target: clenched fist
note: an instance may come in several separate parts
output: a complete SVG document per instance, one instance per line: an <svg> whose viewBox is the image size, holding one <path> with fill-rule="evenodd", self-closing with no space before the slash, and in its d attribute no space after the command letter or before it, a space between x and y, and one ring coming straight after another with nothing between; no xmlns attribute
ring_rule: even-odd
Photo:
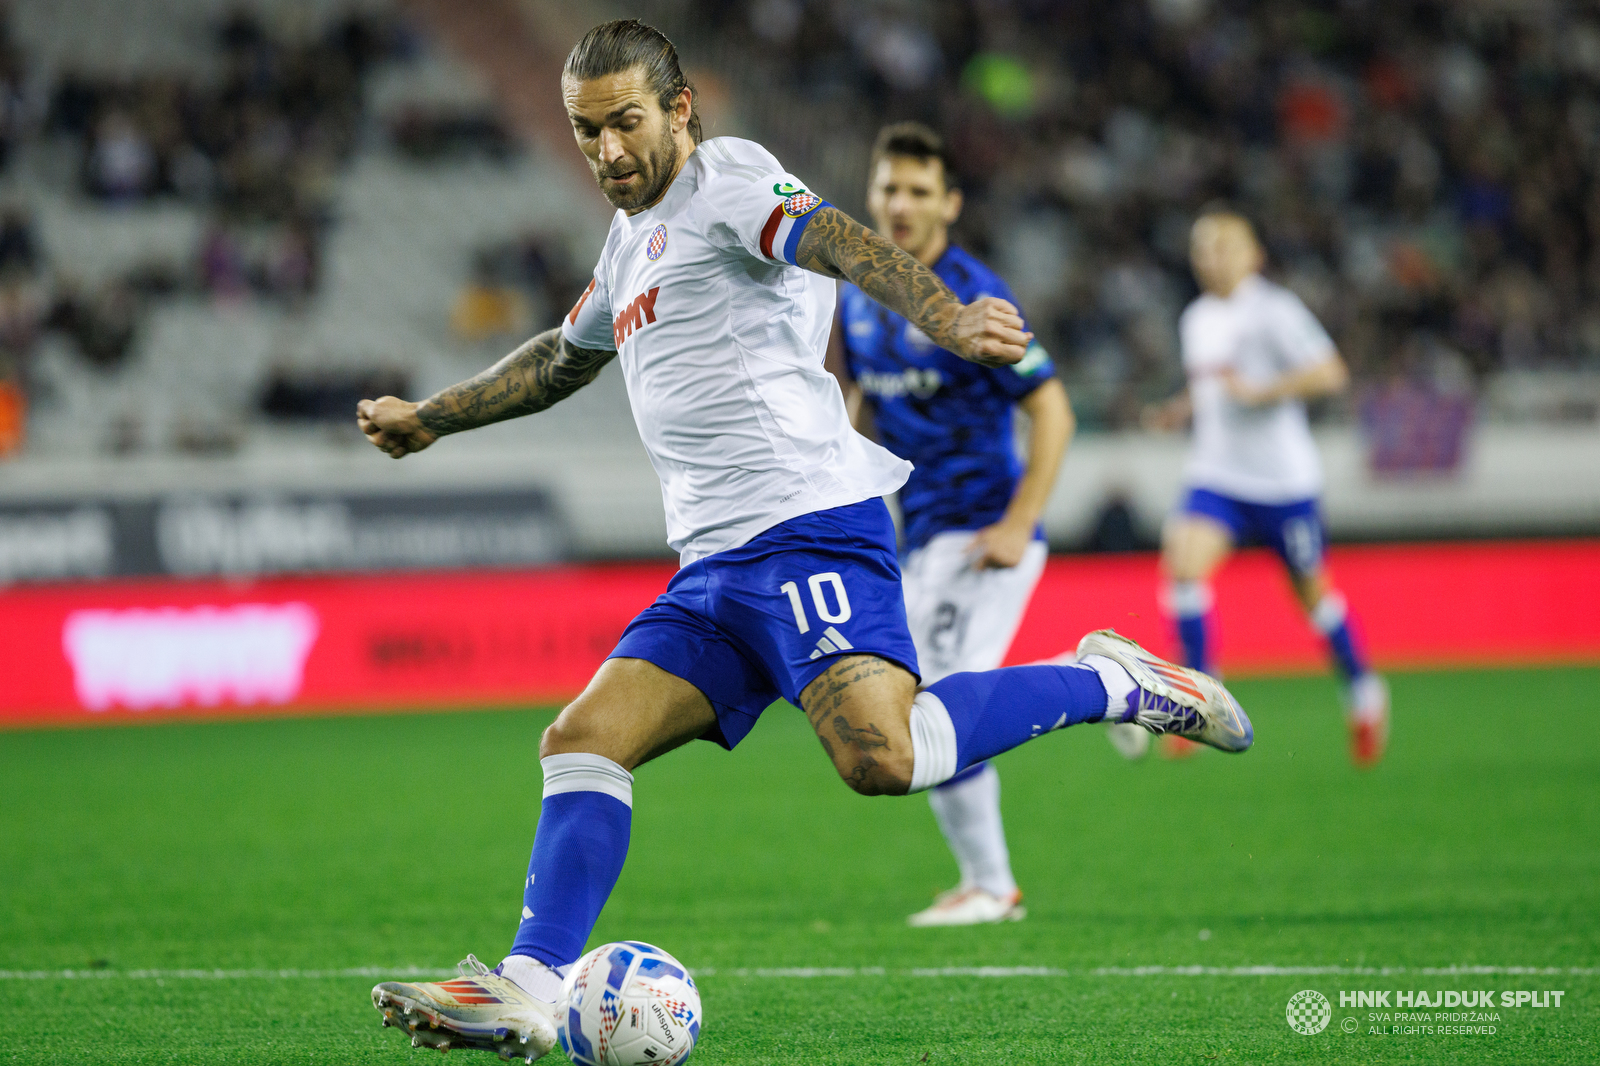
<svg viewBox="0 0 1600 1066"><path fill-rule="evenodd" d="M994 297L984 297L962 307L956 318L954 327L955 345L952 350L963 359L988 366L1002 366L1016 364L1022 360L1034 335L1024 330L1024 323L1017 308L1005 300Z"/></svg>
<svg viewBox="0 0 1600 1066"><path fill-rule="evenodd" d="M438 437L423 426L416 413L420 405L389 396L373 400L361 400L357 407L357 421L360 429L376 447L397 459L428 448Z"/></svg>

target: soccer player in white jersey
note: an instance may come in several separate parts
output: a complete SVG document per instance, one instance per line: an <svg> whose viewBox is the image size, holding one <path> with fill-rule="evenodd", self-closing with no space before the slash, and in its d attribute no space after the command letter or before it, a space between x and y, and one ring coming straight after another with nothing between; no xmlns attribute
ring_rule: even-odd
<svg viewBox="0 0 1600 1066"><path fill-rule="evenodd" d="M1047 551L1039 521L1075 426L1069 400L1042 346L1034 341L1022 363L997 368L974 364L932 343L914 326L846 282L830 347L829 365L840 379L853 420L892 452L915 463L899 498L904 518L903 580L909 624L925 686L955 672L992 670L1001 664L1044 569ZM900 123L881 130L869 165L868 206L877 231L934 271L964 301L994 295L1015 303L1004 279L950 240L949 228L959 216L963 197L944 140L921 123ZM967 925L1021 919L1026 913L1010 864L1001 814L999 771L986 760L927 792L929 802L960 869L960 883L908 919L913 926ZM1019 407L1029 419L1027 462L1017 455L1013 421Z"/></svg>
<svg viewBox="0 0 1600 1066"><path fill-rule="evenodd" d="M1080 722L1123 721L1241 752L1254 740L1248 717L1215 679L1162 661L1108 630L1087 635L1077 647L1079 662L956 674L921 689L901 591L894 528L882 497L904 483L910 465L852 431L840 389L822 364L840 276L914 323L941 347L985 365L1016 365L1032 341L1014 307L994 297L963 304L928 268L816 196L757 144L729 137L702 142L692 93L668 39L635 20L596 26L568 54L560 87L576 140L616 215L589 288L559 328L538 335L482 374L415 404L390 396L359 404L357 422L375 445L398 459L448 434L545 409L590 381L614 358L623 372L639 432L662 483L669 539L683 563L664 594L634 620L584 692L561 712L539 741L545 792L510 952L493 971L469 955L458 981L380 983L371 995L384 1020L429 1047L479 1048L531 1060L556 1043L555 1007L564 973L578 959L622 868L630 838L633 768L696 738L733 748L779 696L802 708L842 779L863 796L918 793L1029 739ZM585 1057L594 1035L568 1029L570 1052Z"/></svg>
<svg viewBox="0 0 1600 1066"><path fill-rule="evenodd" d="M1173 429L1192 416L1193 442L1185 470L1186 493L1163 533L1162 564L1166 579L1165 600L1175 619L1188 666L1209 672L1212 666L1209 633L1212 602L1211 577L1236 544L1258 542L1270 547L1287 567L1296 596L1323 637L1346 683L1351 758L1357 766L1368 767L1381 758L1388 736L1389 704L1387 685L1370 667L1343 597L1332 585L1324 563L1324 531L1318 504L1322 483L1320 460L1306 420L1306 401L1343 391L1349 375L1331 337L1295 294L1259 276L1265 255L1248 220L1221 208L1203 213L1191 230L1191 261L1203 293L1182 314L1179 333L1188 389L1149 414L1151 425ZM1187 743L1169 736L1163 742L1181 755Z"/></svg>

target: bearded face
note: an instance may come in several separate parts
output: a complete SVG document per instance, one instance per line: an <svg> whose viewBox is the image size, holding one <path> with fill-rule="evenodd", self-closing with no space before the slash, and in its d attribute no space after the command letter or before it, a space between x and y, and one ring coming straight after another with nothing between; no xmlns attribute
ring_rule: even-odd
<svg viewBox="0 0 1600 1066"><path fill-rule="evenodd" d="M680 169L684 152L673 131L674 120L687 120L688 93L679 96L680 112L663 109L641 66L616 74L581 80L570 76L563 81L563 96L575 137L605 198L615 207L632 214L652 206L663 194Z"/></svg>
<svg viewBox="0 0 1600 1066"><path fill-rule="evenodd" d="M662 123L659 138L638 156L627 156L612 162L602 162L594 157L588 161L603 194L613 207L626 212L636 212L653 204L661 197L679 169L680 153L669 123Z"/></svg>

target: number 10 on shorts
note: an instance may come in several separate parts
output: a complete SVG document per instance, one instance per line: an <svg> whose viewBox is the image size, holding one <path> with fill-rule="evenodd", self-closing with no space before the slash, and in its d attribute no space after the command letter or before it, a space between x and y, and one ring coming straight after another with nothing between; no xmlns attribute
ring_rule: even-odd
<svg viewBox="0 0 1600 1066"><path fill-rule="evenodd" d="M824 623L839 624L849 620L852 614L849 599L840 576L836 571L811 575L807 580L812 600L818 618ZM780 590L788 596L800 634L808 633L811 627L797 581L790 581L780 585ZM833 598L837 605L837 612L831 610L824 589L824 585L831 585Z"/></svg>

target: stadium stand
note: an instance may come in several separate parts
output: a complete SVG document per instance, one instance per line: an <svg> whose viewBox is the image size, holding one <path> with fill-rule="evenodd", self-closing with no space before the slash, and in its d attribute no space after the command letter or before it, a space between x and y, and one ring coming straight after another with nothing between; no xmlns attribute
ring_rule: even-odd
<svg viewBox="0 0 1600 1066"><path fill-rule="evenodd" d="M28 453L37 456L269 450L327 416L317 435L358 444L336 382L378 373L423 390L457 380L506 344L505 336L463 340L451 334L451 308L483 248L498 244L539 316L564 305L573 286L565 243L605 218L563 166L552 168L510 138L477 75L427 46L390 5L319 4L288 0L250 5L170 3L157 10L81 0L64 16L58 5L21 3L11 7L8 69L13 70L9 157L0 197L10 207L0 240L2 372L30 400ZM625 401L602 390L573 409L573 419L627 421Z"/></svg>
<svg viewBox="0 0 1600 1066"><path fill-rule="evenodd" d="M969 194L963 239L1004 266L1064 365L1088 425L1133 425L1141 403L1176 385L1175 314L1195 291L1186 264L1187 221L1205 201L1226 197L1255 216L1280 273L1330 326L1364 384L1354 404L1380 420L1388 409L1368 402L1400 381L1430 395L1482 391L1490 416L1593 421L1600 364L1600 205L1594 180L1600 149L1600 19L1582 5L1492 2L1229 2L1225 0L1034 0L925 4L694 0L643 4L644 14L671 25L702 64L738 81L741 97L785 102L747 114L781 158L804 160L825 194L859 210L866 145L884 119L923 118L950 131Z"/></svg>
<svg viewBox="0 0 1600 1066"><path fill-rule="evenodd" d="M1335 536L1576 531L1600 519L1600 248L1593 175L1600 148L1600 22L1561 6L1415 3L1269 4L1197 0L921 5L780 0L653 0L634 6L499 0L466 6L437 1L17 0L7 10L0 61L0 403L1 505L226 489L251 493L526 489L550 493L583 555L661 554L661 504L615 369L549 413L453 440L422 463L375 463L342 412L356 393L387 387L419 396L481 369L528 323L547 322L582 285L609 217L566 137L552 85L561 56L588 23L628 12L656 21L678 39L702 94L710 133L756 136L829 198L860 212L866 147L885 118L925 117L952 132L970 196L960 238L1011 276L1074 394L1084 433L1045 520L1058 546L1147 544L1175 490L1181 442L1133 429L1139 405L1176 385L1175 314L1194 289L1183 258L1187 219L1206 200L1228 196L1261 220L1279 273L1330 325L1359 375L1353 396L1318 410Z"/></svg>

